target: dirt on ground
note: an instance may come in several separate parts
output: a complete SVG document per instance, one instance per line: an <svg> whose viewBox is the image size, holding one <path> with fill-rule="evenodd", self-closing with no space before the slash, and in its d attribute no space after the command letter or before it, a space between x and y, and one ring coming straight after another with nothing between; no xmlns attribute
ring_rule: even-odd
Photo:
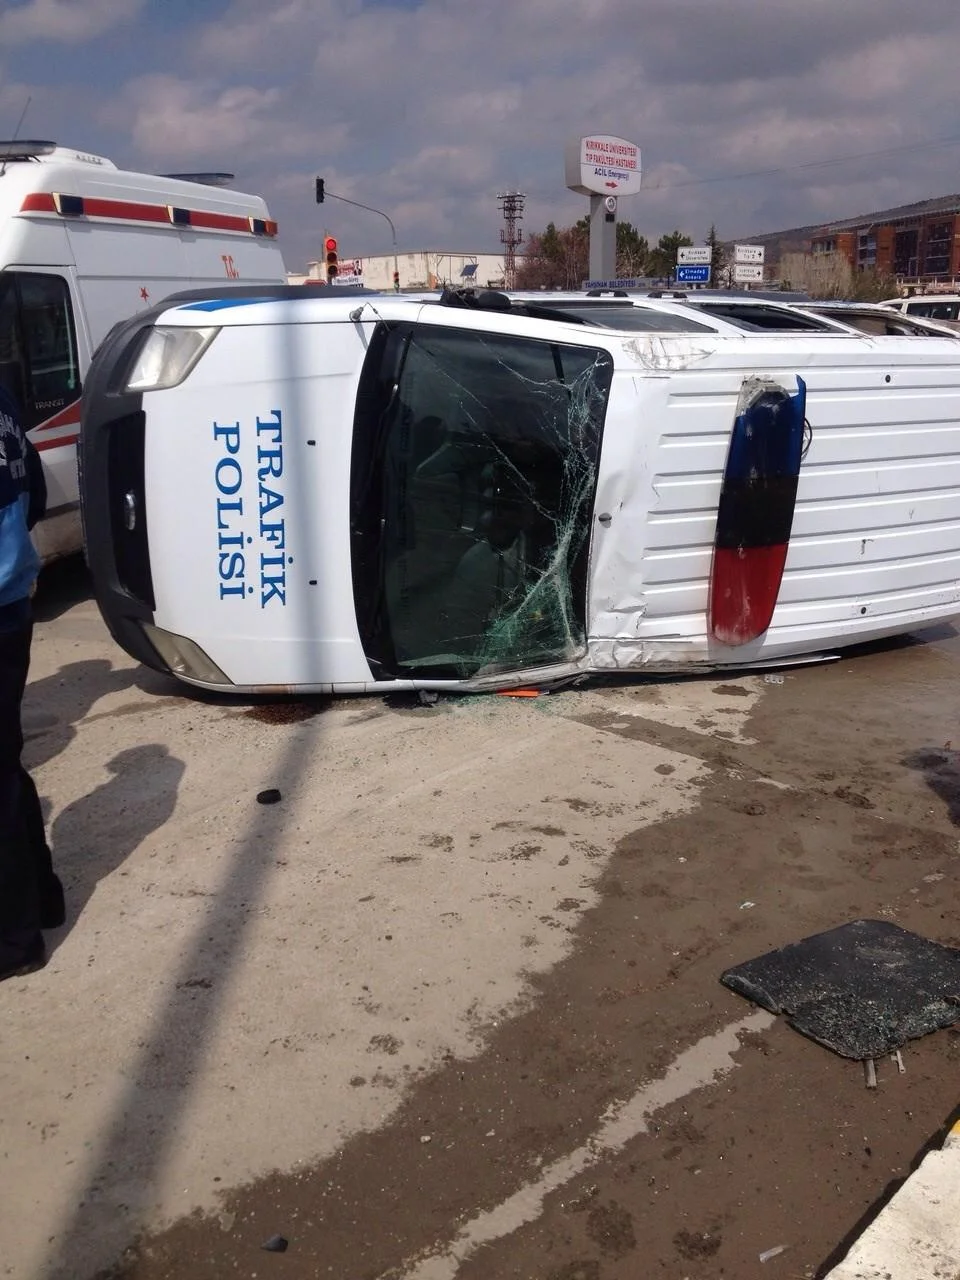
<svg viewBox="0 0 960 1280"><path fill-rule="evenodd" d="M878 1061L878 1088L866 1089L862 1065L839 1057L764 1014L720 985L720 974L730 966L849 920L882 919L959 947L960 646L945 628L922 640L855 653L835 663L790 670L768 682L741 729L673 727L654 713L663 685L631 686L629 714L622 685L600 689L588 706L559 692L555 712L635 745L638 761L651 745L705 762L695 806L623 837L609 854L596 903L580 917L568 956L546 973L531 977L528 996L510 1015L476 1028L481 1050L465 1060L452 1055L408 1084L401 1104L380 1128L353 1135L327 1160L225 1191L220 1211L194 1215L132 1245L107 1273L114 1280L218 1280L231 1275L311 1279L603 1280L820 1277L884 1203L957 1111L960 1032L942 1031L906 1045L903 1074L890 1059ZM637 1090L670 1077L684 1054L746 1019L735 1043L734 1066L645 1113L623 1140L596 1140ZM545 836L526 820L513 830L518 857L536 857ZM745 694L742 685L714 678L709 688L734 711ZM515 821L491 796L490 825ZM543 911L562 929L564 901ZM547 772L549 759L517 763L517 767ZM566 802L572 815L585 801L573 793ZM279 1234L287 1248L262 1249Z"/></svg>

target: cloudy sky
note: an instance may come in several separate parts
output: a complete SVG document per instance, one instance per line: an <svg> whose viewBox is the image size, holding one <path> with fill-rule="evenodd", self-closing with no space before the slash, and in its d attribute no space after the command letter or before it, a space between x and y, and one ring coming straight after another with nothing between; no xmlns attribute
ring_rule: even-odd
<svg viewBox="0 0 960 1280"><path fill-rule="evenodd" d="M21 137L47 138L108 156L122 166L155 171L216 169L235 172L237 187L263 194L278 220L288 269L302 269L327 229L339 235L342 257L388 251L392 242L385 220L330 200L319 208L314 201L314 176L324 176L328 190L386 211L396 224L400 250L499 251L498 190L525 192L524 230L570 224L586 210L586 199L564 190L563 151L567 138L600 131L626 137L642 147L644 191L621 201L620 213L652 238L678 227L699 241L713 222L724 239L837 218L960 190L960 1L950 0L0 0L0 136L10 136L29 97Z"/></svg>

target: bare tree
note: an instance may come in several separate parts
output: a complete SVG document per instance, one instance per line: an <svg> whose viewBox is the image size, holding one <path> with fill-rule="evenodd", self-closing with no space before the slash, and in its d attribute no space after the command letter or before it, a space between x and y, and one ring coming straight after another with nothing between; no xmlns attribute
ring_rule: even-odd
<svg viewBox="0 0 960 1280"><path fill-rule="evenodd" d="M529 235L527 251L517 269L517 287L521 289L578 289L588 273L588 235L579 225L558 230L552 221L543 232Z"/></svg>

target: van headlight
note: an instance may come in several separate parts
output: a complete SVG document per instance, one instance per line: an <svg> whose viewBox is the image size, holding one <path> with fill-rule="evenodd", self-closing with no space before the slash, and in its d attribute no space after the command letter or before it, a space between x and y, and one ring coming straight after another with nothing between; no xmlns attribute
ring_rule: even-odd
<svg viewBox="0 0 960 1280"><path fill-rule="evenodd" d="M167 631L144 621L141 626L148 639L173 675L205 685L218 686L229 686L233 683L199 646L189 638Z"/></svg>
<svg viewBox="0 0 960 1280"><path fill-rule="evenodd" d="M193 369L219 332L219 328L162 327L158 325L149 331L136 356L125 384L126 392L139 392L170 388L182 382Z"/></svg>

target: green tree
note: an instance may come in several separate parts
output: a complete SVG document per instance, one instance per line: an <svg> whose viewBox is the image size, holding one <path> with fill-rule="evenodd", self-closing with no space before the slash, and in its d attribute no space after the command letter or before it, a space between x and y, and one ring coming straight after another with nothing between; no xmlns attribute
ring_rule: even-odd
<svg viewBox="0 0 960 1280"><path fill-rule="evenodd" d="M727 251L717 235L715 224L711 224L710 230L706 238L706 244L712 249L711 270L711 281L714 286L720 288L729 287L731 274Z"/></svg>
<svg viewBox="0 0 960 1280"><path fill-rule="evenodd" d="M878 302L897 296L899 289L895 275L879 271L875 268L868 268L854 273L852 287L848 294L852 301Z"/></svg>
<svg viewBox="0 0 960 1280"><path fill-rule="evenodd" d="M552 220L547 226L540 239L542 253L546 260L553 262L561 261L562 251L560 237L555 224Z"/></svg>
<svg viewBox="0 0 960 1280"><path fill-rule="evenodd" d="M589 274L589 218L580 218L572 227L558 229L553 221L541 232L528 236L526 251L518 264L517 287L521 289L560 289L577 290ZM642 276L648 273L650 252L648 240L630 222L620 222L616 228L616 275L621 278ZM680 243L692 243L687 237L681 237Z"/></svg>
<svg viewBox="0 0 960 1280"><path fill-rule="evenodd" d="M645 275L649 252L649 242L630 222L617 222L616 227L616 259L615 274L618 278L639 277ZM589 218L583 217L575 225L575 229L584 234L589 244Z"/></svg>
<svg viewBox="0 0 960 1280"><path fill-rule="evenodd" d="M677 250L681 247L693 245L692 239L677 229L672 232L661 236L656 247L649 255L647 263L647 273L651 276L658 278L668 278L672 277L676 267L677 259Z"/></svg>
<svg viewBox="0 0 960 1280"><path fill-rule="evenodd" d="M640 277L646 274L649 255L649 242L630 222L617 222L616 233L616 273L619 278L629 278Z"/></svg>

